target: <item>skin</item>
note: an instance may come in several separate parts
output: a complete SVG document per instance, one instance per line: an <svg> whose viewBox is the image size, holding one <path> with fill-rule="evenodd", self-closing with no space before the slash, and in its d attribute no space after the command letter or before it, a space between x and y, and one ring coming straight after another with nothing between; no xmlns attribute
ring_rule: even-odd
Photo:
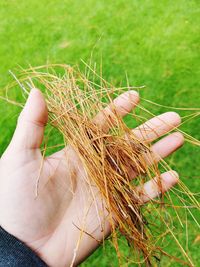
<svg viewBox="0 0 200 267"><path fill-rule="evenodd" d="M91 202L91 193L83 178L87 175L84 170L79 158L70 146L42 160L42 155L40 148L43 139L44 131L48 118L48 113L44 98L41 92L36 89L32 89L26 104L19 117L16 129L12 139L8 147L2 156L0 162L0 225L11 234L24 242L42 258L48 265L57 267L70 266L73 259L75 266L88 257L98 246L98 242L87 234L83 234L79 248L75 249L80 236L80 231L76 226L81 227L81 222L84 221L84 230L89 233L97 239L102 241L103 235L99 226L99 220L96 207L100 210L101 202L97 195L95 203L91 204L86 217L84 208ZM170 131L179 125L181 120L178 114L173 112L168 112L152 119L145 124L133 130L136 135L142 140L149 142L153 141ZM152 147L156 160L166 157L182 146L184 139L180 133L172 133L155 143ZM134 90L121 95L115 99L114 104L116 110L122 117L133 109L139 101L139 96ZM143 190L145 192L141 200L144 203L155 197L160 193L156 183L152 180L145 184ZM178 182L178 174L172 171L162 174L162 181L163 189L166 191ZM93 119L105 132L108 131L107 115L112 113L112 107L110 105ZM109 235L111 228L107 220L105 223L105 235ZM38 189L36 188L39 174L40 178ZM155 130L146 132L148 131L144 130L149 127ZM74 255L74 249L76 252L76 258ZM39 193L36 198L37 189ZM42 169L40 163L43 162ZM71 175L73 172L73 180Z"/></svg>

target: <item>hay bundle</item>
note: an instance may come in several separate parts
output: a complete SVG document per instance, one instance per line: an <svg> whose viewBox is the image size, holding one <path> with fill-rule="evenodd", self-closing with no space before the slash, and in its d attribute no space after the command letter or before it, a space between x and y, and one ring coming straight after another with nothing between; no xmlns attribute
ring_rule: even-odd
<svg viewBox="0 0 200 267"><path fill-rule="evenodd" d="M50 116L50 124L62 133L65 144L75 152L81 163L82 190L86 196L83 202L84 216L80 225L74 224L80 231L80 236L84 233L101 244L111 231L113 243L119 258L119 263L123 264L124 259L128 262L144 262L148 266L154 264L155 260L159 260L161 254L168 255L161 246L167 233L172 235L187 261L176 260L189 265L193 265L191 260L178 241L173 232L173 218L168 212L169 206L176 212L177 206L173 204L171 197L163 186L158 160L152 150L149 140L142 141L127 125L121 116L128 111L116 109L114 100L115 96L126 91L125 95L129 97L129 101L134 101L135 93L130 88L115 88L100 77L92 70L93 79L88 79L88 73L84 74L78 70L66 65L55 65L28 69L19 73L17 81L25 93L32 87L43 88L45 94ZM96 212L99 222L99 227L103 236L103 241L85 229L84 224L90 211L91 206L95 206ZM153 179L154 186L160 194L159 199L151 200L147 207L142 204L151 199L146 193L144 183ZM136 255L134 259L128 259L121 252L118 244L119 232L126 238L131 254ZM179 187L195 207L200 207L194 197L180 181ZM169 171L170 167L162 159L161 164L163 169ZM199 141L185 134L188 140L198 145ZM38 179L36 194L40 194L40 184ZM148 127L142 130L154 132L154 128ZM141 120L141 117L133 113L134 118ZM186 205L181 197L182 205L185 209ZM61 69L61 75L56 72L57 68ZM138 104L133 102L131 106ZM77 248L81 241L80 237ZM95 79L100 79L99 83ZM71 176L73 180L74 172ZM77 183L72 180L72 184ZM173 192L178 195L177 191Z"/></svg>

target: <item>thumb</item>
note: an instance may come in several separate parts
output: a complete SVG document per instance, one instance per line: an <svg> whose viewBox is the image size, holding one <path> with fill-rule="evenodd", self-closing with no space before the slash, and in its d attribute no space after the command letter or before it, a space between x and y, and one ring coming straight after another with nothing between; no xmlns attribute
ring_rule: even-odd
<svg viewBox="0 0 200 267"><path fill-rule="evenodd" d="M16 129L11 142L10 145L12 148L19 149L34 149L39 148L42 142L44 134L44 129L48 119L48 113L46 105L45 100L40 90L34 88L30 92L29 96L25 105L18 119L18 121Z"/></svg>

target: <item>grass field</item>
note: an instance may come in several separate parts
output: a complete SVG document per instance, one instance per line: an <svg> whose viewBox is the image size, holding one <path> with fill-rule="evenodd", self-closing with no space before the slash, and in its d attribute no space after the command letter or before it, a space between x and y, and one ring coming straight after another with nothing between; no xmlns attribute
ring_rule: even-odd
<svg viewBox="0 0 200 267"><path fill-rule="evenodd" d="M141 96L164 105L179 107L200 107L200 84L199 80L200 68L200 6L198 0L167 0L146 0L142 1L136 0L99 1L91 0L82 1L74 0L42 0L38 1L32 0L0 0L0 81L1 95L3 95L3 88L11 79L8 73L9 69L13 70L19 65L26 68L30 64L34 66L44 64L48 62L56 63L79 64L81 59L88 61L93 49L93 60L99 63L102 56L104 78L116 85L126 85L126 73L132 86L146 85L141 91ZM192 191L198 192L199 188L200 168L200 154L199 149L187 143L177 154L169 159L172 167L180 173L181 178ZM7 145L14 130L19 109L0 101L0 152L2 153ZM106 251L101 248L94 253L82 266L117 266L116 256L108 243ZM193 259L196 266L200 266L200 254L199 243L194 241L199 233L191 217L188 217L189 241L189 254ZM199 139L200 135L200 121L199 117L181 127L188 133ZM169 240L168 251L179 257L179 252L174 245L173 240ZM163 260L160 266L182 266L169 260ZM181 243L185 246L186 242L185 235L185 228L183 227L180 234ZM152 107L153 112L157 114L169 110L159 107ZM13 99L19 94L16 90L13 94ZM179 112L184 117L188 112ZM198 221L200 216L196 214Z"/></svg>

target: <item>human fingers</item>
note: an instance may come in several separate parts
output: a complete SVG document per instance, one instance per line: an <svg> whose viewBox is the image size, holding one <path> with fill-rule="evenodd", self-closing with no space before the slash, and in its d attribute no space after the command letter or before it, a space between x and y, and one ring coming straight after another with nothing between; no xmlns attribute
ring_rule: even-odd
<svg viewBox="0 0 200 267"><path fill-rule="evenodd" d="M33 88L30 92L29 96L25 105L18 119L17 127L16 128L12 139L10 144L8 148L11 149L34 149L39 148L42 142L44 133L44 129L48 119L48 114L46 105L45 100L40 90Z"/></svg>
<svg viewBox="0 0 200 267"><path fill-rule="evenodd" d="M166 192L167 191L175 185L179 181L179 177L176 171L169 171L160 175L160 177L156 177L147 182L142 186L139 186L138 189L138 193L140 197L140 201L143 203L145 203L157 197L162 193Z"/></svg>
<svg viewBox="0 0 200 267"><path fill-rule="evenodd" d="M98 113L93 120L94 123L101 129L105 132L107 132L113 125L117 123L117 119L116 115L122 117L129 113L138 103L139 101L139 94L135 91L129 91L122 94L113 100L113 102L109 104L106 108Z"/></svg>
<svg viewBox="0 0 200 267"><path fill-rule="evenodd" d="M179 132L175 132L163 138L152 145L151 150L153 154L153 159L157 161L157 162L161 159L165 158L173 153L184 144L184 135Z"/></svg>
<svg viewBox="0 0 200 267"><path fill-rule="evenodd" d="M143 124L133 130L133 132L139 139L148 143L149 143L169 132L175 128L181 123L181 119L179 115L177 113L173 112L166 112L149 120Z"/></svg>

